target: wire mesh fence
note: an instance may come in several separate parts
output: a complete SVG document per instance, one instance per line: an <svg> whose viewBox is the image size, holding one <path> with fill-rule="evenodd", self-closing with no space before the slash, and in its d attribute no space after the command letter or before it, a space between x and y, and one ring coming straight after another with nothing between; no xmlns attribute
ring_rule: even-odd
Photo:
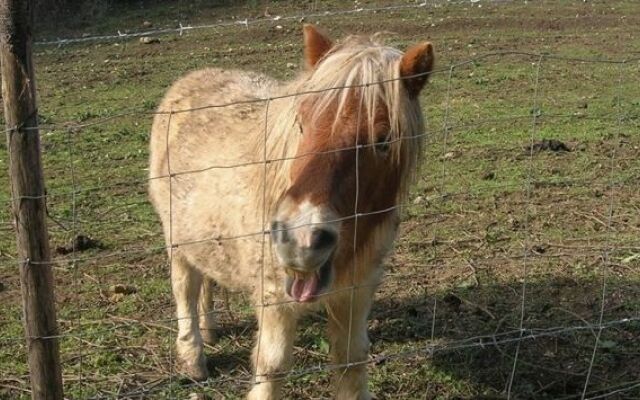
<svg viewBox="0 0 640 400"><path fill-rule="evenodd" d="M449 35L441 47L435 34L432 39L441 58L421 99L427 118L425 161L411 195L400 204L366 213L355 212L329 222L361 221L367 217L401 211L403 222L396 249L388 262L368 327L374 346L368 360L336 364L328 361L329 344L322 336L325 315L312 315L300 327L295 366L284 375L286 397L331 396L327 386L331 372L363 363L370 369L372 390L382 398L492 398L636 398L639 390L636 343L639 335L638 274L640 244L638 240L638 98L639 56L622 41L637 46L637 33L628 29L596 35L573 27L541 37L558 42L551 50L537 41L522 50L478 49L478 38ZM47 94L55 94L54 106L41 114L50 229L57 256L51 261L56 273L63 372L69 398L181 398L190 393L203 393L215 398L238 397L256 380L249 360L256 327L249 297L217 288L211 313L219 320L220 342L206 349L212 359L211 377L204 382L194 382L175 371L176 322L169 285L166 253L187 246L258 238L267 249L270 230L266 211L261 227L251 231L164 244L157 220L147 202L147 144L150 119L160 113L138 93L144 89L145 70L158 66L158 80L148 97L157 98L179 74L167 74L162 63L179 53L181 63L201 45L197 30L225 29L249 38L288 29L287 23L298 29L300 19L346 16L340 30L349 33L348 23L354 15L371 14L402 31L402 24L421 23L434 14L433 3L383 5L370 7L232 22L44 42L35 51L56 66L42 72L45 81L72 75L62 85L83 85L84 75L97 80L88 87L42 94L45 109ZM8 239L2 242L3 307L0 366L2 388L8 397L29 394L27 367L18 364L24 350L12 275L19 260L12 258ZM313 152L283 158L212 164L204 168L180 171L168 167L168 174L150 178L172 180L182 176L273 165L319 155ZM184 42L169 42L172 49L146 66L130 59L147 55L147 48L127 40L152 34L185 37ZM226 67L238 62L245 70L265 55L243 49L203 54ZM590 54L590 41L565 51L568 42L587 38L619 47L610 55ZM298 57L299 47L293 46L271 67L283 80L295 74L286 63ZM512 19L531 11L518 5L482 2L490 22L494 12L514 13ZM437 3L439 10L464 19L478 4L468 2ZM169 111L169 117L237 105L233 102ZM56 116L56 106L73 100L70 93L82 93L79 104ZM118 84L130 74L141 77L142 86L129 90ZM64 65L83 51L106 62L85 61ZM357 153L375 144L356 144L329 151ZM391 43L404 46L420 33L391 37ZM118 43L118 49L80 47L95 42ZM280 99L274 96L243 101L263 105ZM9 238L12 217L5 211L2 225ZM103 111L116 90L115 105ZM570 21L570 8L557 19ZM87 93L100 92L94 105ZM262 301L262 308L282 305ZM114 88L99 81L107 77ZM242 51L251 54L244 63ZM5 190L2 201L10 204ZM180 64L179 71L193 67Z"/></svg>

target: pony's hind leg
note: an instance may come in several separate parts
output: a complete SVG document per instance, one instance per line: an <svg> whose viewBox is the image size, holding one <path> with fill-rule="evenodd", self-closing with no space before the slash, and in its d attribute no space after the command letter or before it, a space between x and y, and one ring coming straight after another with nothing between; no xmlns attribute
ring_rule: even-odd
<svg viewBox="0 0 640 400"><path fill-rule="evenodd" d="M216 326L213 304L213 290L215 286L215 282L207 277L203 277L200 291L200 295L198 304L199 308L199 327L202 339L207 345L215 345L217 338L215 330Z"/></svg>
<svg viewBox="0 0 640 400"><path fill-rule="evenodd" d="M355 364L354 366L336 369L334 380L335 380L335 400L368 400L372 398L368 390L366 362L370 346L367 331L367 320L370 308L373 300L374 288L370 287L362 287L354 289L353 298L349 290L333 297L327 302L328 324L328 332L331 345L331 354L333 362L337 365Z"/></svg>
<svg viewBox="0 0 640 400"><path fill-rule="evenodd" d="M183 373L195 380L205 380L208 376L205 356L203 352L203 344L198 323L198 300L202 283L202 274L177 254L171 259L171 282L176 305L176 315L178 322L178 332L176 344L179 372Z"/></svg>
<svg viewBox="0 0 640 400"><path fill-rule="evenodd" d="M257 342L253 352L253 363L255 370L255 383L248 396L248 400L274 400L280 398L283 375L287 373L290 368L298 316L291 307L274 305L270 306L258 307L256 311L258 319L259 329L257 336Z"/></svg>

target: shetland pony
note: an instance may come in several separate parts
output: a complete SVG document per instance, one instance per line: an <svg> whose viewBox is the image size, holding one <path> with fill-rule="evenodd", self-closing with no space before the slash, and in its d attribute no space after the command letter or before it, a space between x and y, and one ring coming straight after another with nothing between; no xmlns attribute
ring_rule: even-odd
<svg viewBox="0 0 640 400"><path fill-rule="evenodd" d="M151 130L149 196L161 220L171 262L171 282L177 310L178 332L176 345L180 371L197 380L207 379L208 373L202 343L215 340L210 281L250 293L255 304L259 328L253 353L255 380L248 399L278 399L282 381L289 370L297 322L304 313L322 306L327 310L331 354L336 372L335 393L337 399L368 399L366 363L368 352L367 320L375 289L381 278L381 263L393 244L399 222L397 206L402 200L420 162L424 124L418 97L432 69L434 58L432 44L423 41L404 52L379 44L375 38L349 37L337 45L312 25L304 25L304 70L293 82L281 83L259 73L210 68L190 73L173 84L162 101Z"/></svg>

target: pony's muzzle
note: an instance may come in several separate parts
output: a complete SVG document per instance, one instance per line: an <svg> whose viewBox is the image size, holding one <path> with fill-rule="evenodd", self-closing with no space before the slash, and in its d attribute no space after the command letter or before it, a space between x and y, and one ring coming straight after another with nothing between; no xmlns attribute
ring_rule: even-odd
<svg viewBox="0 0 640 400"><path fill-rule="evenodd" d="M334 252L338 242L338 233L332 229L309 227L291 227L287 224L280 221L272 222L271 233L271 237L279 260L282 265L292 270L302 273L308 273L316 270L329 260Z"/></svg>
<svg viewBox="0 0 640 400"><path fill-rule="evenodd" d="M313 229L310 236L309 246L309 250L314 251L320 251L327 248L335 246L337 239L337 234L327 229L321 229Z"/></svg>
<svg viewBox="0 0 640 400"><path fill-rule="evenodd" d="M293 214L294 218L283 216L284 218L273 221L271 227L271 237L275 252L280 266L284 268L286 273L285 284L286 293L297 302L307 302L315 300L319 296L327 291L333 274L333 260L339 240L339 225L325 220L326 222L316 219Z"/></svg>

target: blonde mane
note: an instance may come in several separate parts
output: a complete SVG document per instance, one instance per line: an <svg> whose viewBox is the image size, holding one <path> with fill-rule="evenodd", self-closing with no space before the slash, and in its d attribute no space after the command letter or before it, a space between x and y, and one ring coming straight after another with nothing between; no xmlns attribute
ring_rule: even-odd
<svg viewBox="0 0 640 400"><path fill-rule="evenodd" d="M389 115L390 130L388 138L392 151L392 162L400 163L402 180L399 200L405 199L410 184L416 175L421 158L424 135L424 122L418 101L410 98L400 78L401 51L384 45L374 36L370 37L356 36L347 37L343 43L335 46L317 65L312 72L305 71L296 79L282 88L281 95L296 95L270 101L268 108L266 132L259 131L255 148L256 160L276 160L269 163L266 168L266 178L263 171L256 176L260 205L262 201L263 189L265 177L267 186L265 194L266 210L270 211L279 198L290 184L290 167L297 150L301 134L297 121L297 114L301 101L313 97L314 110L310 120L317 120L329 106L336 104L334 126L346 108L348 100L354 90L360 102L360 110L369 123L368 133L371 144L376 142L373 124L376 110L380 107L385 107Z"/></svg>

